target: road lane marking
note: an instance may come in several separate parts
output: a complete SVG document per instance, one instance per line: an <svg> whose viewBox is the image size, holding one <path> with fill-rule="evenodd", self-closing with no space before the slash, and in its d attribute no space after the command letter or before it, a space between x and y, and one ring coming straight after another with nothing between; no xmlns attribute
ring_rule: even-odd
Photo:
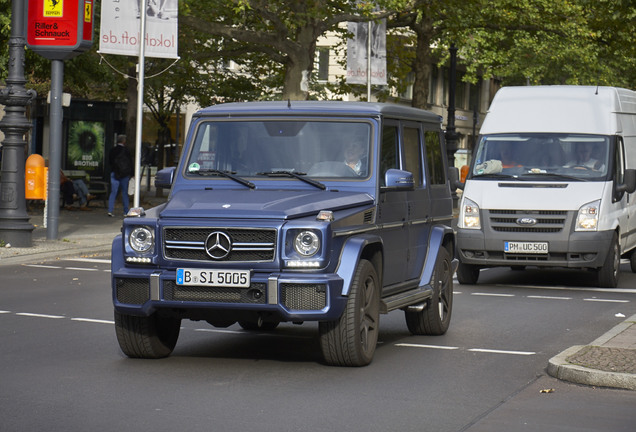
<svg viewBox="0 0 636 432"><path fill-rule="evenodd" d="M531 295L526 298L539 299L559 300L571 300L574 298L570 297L569 297L549 296L548 296Z"/></svg>
<svg viewBox="0 0 636 432"><path fill-rule="evenodd" d="M112 260L108 259L107 259L87 258L74 258L70 259L66 259L69 261L81 262L98 263L105 263L110 264Z"/></svg>
<svg viewBox="0 0 636 432"><path fill-rule="evenodd" d="M51 269L62 269L62 267L60 266L47 265L33 264L25 264L26 267L44 268Z"/></svg>
<svg viewBox="0 0 636 432"><path fill-rule="evenodd" d="M515 294L492 293L488 293L479 292L475 293L471 293L471 295L476 296L482 296L501 297L515 297Z"/></svg>
<svg viewBox="0 0 636 432"><path fill-rule="evenodd" d="M71 321L88 322L92 323L109 324L114 324L114 321L104 320L97 319L81 318L71 318Z"/></svg>
<svg viewBox="0 0 636 432"><path fill-rule="evenodd" d="M500 350L488 349L475 348L471 349L468 349L468 351L475 352L489 353L500 354L521 355L525 355L527 356L536 354L536 352L516 351Z"/></svg>
<svg viewBox="0 0 636 432"><path fill-rule="evenodd" d="M100 269L93 268L89 268L71 267L64 267L65 270L69 270L86 271L97 271Z"/></svg>
<svg viewBox="0 0 636 432"><path fill-rule="evenodd" d="M21 313L17 313L15 314L20 316L35 317L42 318L57 319L61 319L66 318L65 316L53 315L30 313L23 312Z"/></svg>
<svg viewBox="0 0 636 432"><path fill-rule="evenodd" d="M401 347L405 347L426 348L435 349L448 350L458 350L459 348L460 347L447 346L429 345L423 344L401 343L397 343L399 344L395 344L395 346Z"/></svg>
<svg viewBox="0 0 636 432"><path fill-rule="evenodd" d="M598 302L618 303L628 303L631 301L627 300L609 299L608 299L586 298L584 298L583 301Z"/></svg>
<svg viewBox="0 0 636 432"><path fill-rule="evenodd" d="M0 310L0 314L8 314L12 312L10 311L8 311Z"/></svg>

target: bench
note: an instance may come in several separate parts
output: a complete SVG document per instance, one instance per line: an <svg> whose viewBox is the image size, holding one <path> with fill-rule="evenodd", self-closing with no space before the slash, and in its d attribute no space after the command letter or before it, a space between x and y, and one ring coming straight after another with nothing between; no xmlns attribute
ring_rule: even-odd
<svg viewBox="0 0 636 432"><path fill-rule="evenodd" d="M103 181L99 178L91 179L90 175L85 170L62 170L65 176L73 180L76 179L82 179L86 184L90 194L103 202L104 208L107 208L110 182ZM87 205L90 205L90 199ZM63 197L62 202L63 204Z"/></svg>

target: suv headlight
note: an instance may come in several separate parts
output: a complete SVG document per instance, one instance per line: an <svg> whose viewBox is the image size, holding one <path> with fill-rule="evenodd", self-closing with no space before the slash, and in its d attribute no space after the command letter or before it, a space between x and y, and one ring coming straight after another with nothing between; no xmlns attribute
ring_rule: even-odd
<svg viewBox="0 0 636 432"><path fill-rule="evenodd" d="M461 228L470 229L481 229L480 214L480 210L478 205L474 202L468 198L464 198L460 212L460 218L459 220Z"/></svg>
<svg viewBox="0 0 636 432"><path fill-rule="evenodd" d="M304 230L297 234L294 239L294 248L297 253L303 257L310 257L314 255L319 251L321 244L319 236L315 232L307 230Z"/></svg>
<svg viewBox="0 0 636 432"><path fill-rule="evenodd" d="M600 199L595 201L591 202L584 205L579 209L576 220L575 231L597 231L598 225L598 215L600 208Z"/></svg>
<svg viewBox="0 0 636 432"><path fill-rule="evenodd" d="M128 240L130 246L135 252L140 253L145 253L152 250L154 247L154 234L152 230L144 226L140 226L133 229L132 230L129 235Z"/></svg>

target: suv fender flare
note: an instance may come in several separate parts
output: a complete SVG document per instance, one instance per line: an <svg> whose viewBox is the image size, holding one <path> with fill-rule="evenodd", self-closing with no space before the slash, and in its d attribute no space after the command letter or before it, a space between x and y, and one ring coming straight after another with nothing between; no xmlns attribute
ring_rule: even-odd
<svg viewBox="0 0 636 432"><path fill-rule="evenodd" d="M342 249L339 260L338 266L335 273L343 280L343 289L341 294L344 296L348 296L351 282L358 263L360 260L364 249L371 244L378 244L382 245L382 241L380 237L375 235L362 235L347 239Z"/></svg>
<svg viewBox="0 0 636 432"><path fill-rule="evenodd" d="M429 239L426 258L421 273L419 287L430 286L433 273L439 250L444 247L450 242L449 254L453 257L451 264L452 264L452 272L454 273L458 265L458 259L454 257L455 248L454 239L454 234L452 228L444 225L436 225L432 227Z"/></svg>

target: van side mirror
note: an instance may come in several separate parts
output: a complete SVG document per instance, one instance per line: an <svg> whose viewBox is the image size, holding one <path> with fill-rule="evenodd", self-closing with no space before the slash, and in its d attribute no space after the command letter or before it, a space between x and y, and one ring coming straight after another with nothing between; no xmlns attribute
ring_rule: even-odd
<svg viewBox="0 0 636 432"><path fill-rule="evenodd" d="M387 186L382 187L382 190L414 190L415 185L414 182L413 175L411 172L395 169L388 169L385 174L385 185Z"/></svg>
<svg viewBox="0 0 636 432"><path fill-rule="evenodd" d="M450 184L451 190L459 189L463 190L465 186L465 177L460 181L460 171L455 167L448 167L448 177Z"/></svg>
<svg viewBox="0 0 636 432"><path fill-rule="evenodd" d="M171 188L174 178L174 174L176 167L169 167L158 171L155 176L155 187L164 188Z"/></svg>
<svg viewBox="0 0 636 432"><path fill-rule="evenodd" d="M616 186L616 192L621 192L633 193L636 189L636 169L626 169L624 173L623 183Z"/></svg>

